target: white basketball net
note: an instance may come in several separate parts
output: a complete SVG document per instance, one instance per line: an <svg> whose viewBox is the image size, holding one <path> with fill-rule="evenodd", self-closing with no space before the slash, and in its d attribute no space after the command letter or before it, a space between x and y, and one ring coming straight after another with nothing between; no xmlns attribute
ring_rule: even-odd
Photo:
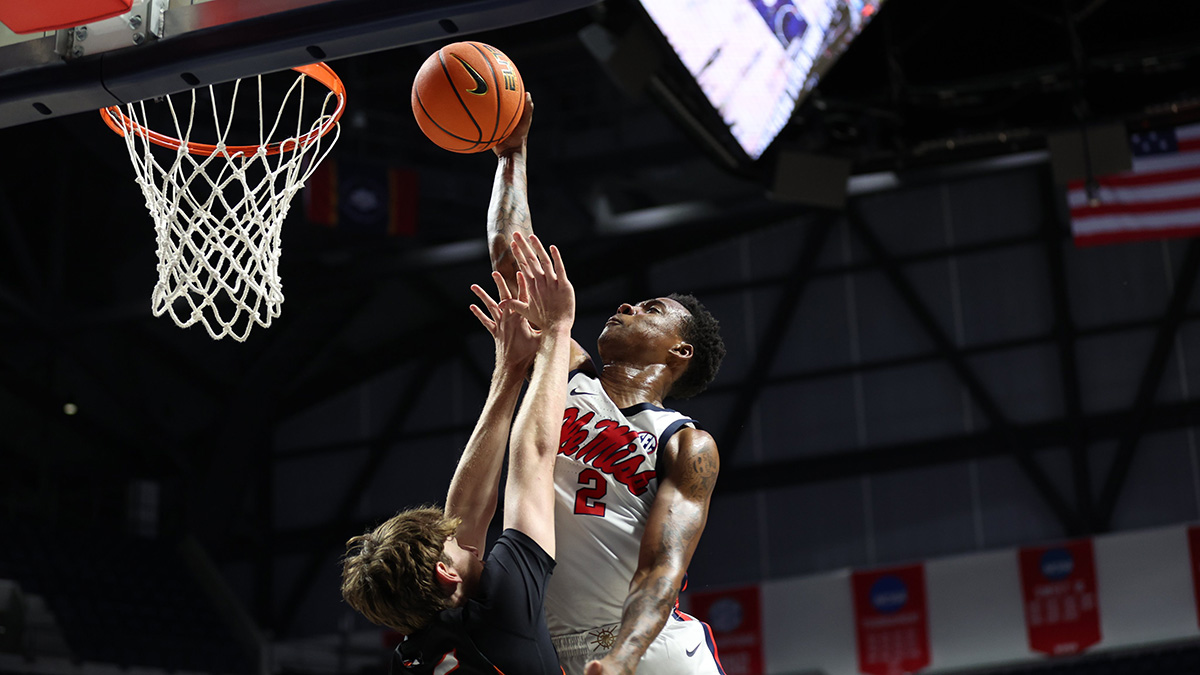
<svg viewBox="0 0 1200 675"><path fill-rule="evenodd" d="M207 100L197 106L197 90L190 91L190 104L178 112L169 95L165 97L176 138L184 143L175 151L152 144L148 132L146 101L125 105L125 115L143 128L123 135L157 233L158 281L152 293L152 311L155 317L168 313L180 328L202 323L214 340L228 336L244 342L254 324L266 327L279 315L284 298L278 269L281 250L281 229L292 199L334 145L340 132L335 120L340 104L334 93L328 91L316 120L304 126L306 75L300 74L293 83L269 128L264 121L262 76L258 76L258 137L255 149L226 143L234 124L241 79L234 83L227 112L220 112L213 86L207 87ZM187 148L198 109L210 108L217 134L213 154L192 154ZM283 150L273 155L267 153L267 145L280 142ZM282 121L286 111L296 111L295 125ZM325 124L334 124L327 137L318 132Z"/></svg>

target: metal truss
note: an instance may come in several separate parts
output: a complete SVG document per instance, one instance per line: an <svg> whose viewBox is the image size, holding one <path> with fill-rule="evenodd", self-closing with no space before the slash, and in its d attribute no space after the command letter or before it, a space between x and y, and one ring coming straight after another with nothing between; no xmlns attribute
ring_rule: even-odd
<svg viewBox="0 0 1200 675"><path fill-rule="evenodd" d="M1177 275L1167 308L1160 322L1153 346L1144 366L1133 405L1130 411L1131 419L1121 435L1116 456L1108 473L1097 506L1099 531L1107 531L1111 529L1114 512L1139 444L1146 431L1156 397L1189 300L1196 285L1200 264L1200 243L1193 239L1188 245L1186 255Z"/></svg>
<svg viewBox="0 0 1200 675"><path fill-rule="evenodd" d="M938 360L948 364L990 425L986 432L909 444L851 449L819 457L727 470L718 487L719 493L782 486L1002 454L1012 456L1049 509L1057 516L1065 536L1077 536L1110 530L1114 510L1141 437L1148 431L1192 426L1196 402L1179 405L1155 406L1155 396L1181 323L1198 315L1186 309L1200 266L1196 242L1190 245L1165 313L1153 321L1118 323L1081 332L1074 324L1070 303L1063 251L1070 236L1061 218L1048 174L1043 176L1043 218L1036 238L1018 238L982 246L1026 246L1040 242L1045 257L1055 322L1051 334L968 348L956 346L905 275L902 267L915 259L930 260L931 253L903 258L892 256L852 204L846 214L847 222L869 253L871 260L856 264L854 270L880 270L936 348L933 353L774 377L767 376L787 320L797 311L805 282L817 273L799 264L782 283L786 290L757 349L750 375L741 383L724 389L738 392L719 442L728 467L737 450L742 421L767 387L786 382L847 374ZM992 394L966 362L966 354L1007 350L1047 342L1057 346L1064 414L1060 419L1016 426L1006 417ZM1128 412L1083 416L1076 343L1080 337L1152 326L1157 327L1156 338L1143 372L1133 407ZM1093 496L1089 443L1112 438L1120 439L1118 450L1098 502ZM1072 501L1063 486L1056 485L1034 458L1034 451L1066 446L1071 460ZM800 257L811 253L806 242Z"/></svg>
<svg viewBox="0 0 1200 675"><path fill-rule="evenodd" d="M723 470L716 493L723 495L808 484L859 476L1003 456L1013 456L1012 443L1019 444L1025 453L1032 455L1067 445L1073 432L1063 418L1013 425L1004 437L989 429L974 433L832 452L822 455ZM1143 432L1157 432L1194 427L1200 416L1200 397L1184 401L1152 405L1144 411ZM1104 441L1122 438L1138 418L1134 411L1124 410L1080 416L1078 425L1091 441Z"/></svg>
<svg viewBox="0 0 1200 675"><path fill-rule="evenodd" d="M754 353L754 361L739 388L739 393L731 407L719 438L718 446L726 464L730 464L738 449L745 423L764 388L766 379L787 334L788 325L798 308L809 280L827 240L838 218L832 215L811 226L800 248L795 262L761 340Z"/></svg>
<svg viewBox="0 0 1200 675"><path fill-rule="evenodd" d="M1040 230L1047 268L1054 316L1053 339L1057 349L1065 415L1063 421L1068 434L1066 444L1070 453L1075 501L1075 519L1063 523L1066 534L1074 536L1094 532L1095 522L1091 484L1090 464L1087 448L1088 438L1082 427L1082 403L1076 345L1078 334L1071 310L1063 250L1068 234L1067 229L1059 217L1055 197L1050 189L1043 189L1042 199L1043 215ZM1050 184L1050 177L1043 170L1043 184Z"/></svg>
<svg viewBox="0 0 1200 675"><path fill-rule="evenodd" d="M1075 516L1049 478L1032 457L1028 450L1014 441L1011 424L987 388L957 351L953 342L897 264L893 260L866 222L852 207L848 214L848 222L874 258L883 265L885 274L894 289L936 347L987 419L993 430L1010 449L1016 461L1043 499L1068 530L1073 526Z"/></svg>

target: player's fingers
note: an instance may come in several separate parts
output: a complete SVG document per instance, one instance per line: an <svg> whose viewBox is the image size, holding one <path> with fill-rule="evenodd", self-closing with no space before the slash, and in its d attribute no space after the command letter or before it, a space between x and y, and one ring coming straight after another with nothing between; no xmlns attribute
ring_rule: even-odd
<svg viewBox="0 0 1200 675"><path fill-rule="evenodd" d="M537 256L536 251L531 244L531 241L536 241L536 237L532 235L528 237L523 236L518 233L514 233L513 239L520 252L520 256L519 260L524 262L522 267L527 270L532 274L541 275L545 273L544 267Z"/></svg>
<svg viewBox="0 0 1200 675"><path fill-rule="evenodd" d="M566 283L568 280L567 275L560 251L555 245L551 245L549 252L551 257L556 274L560 282Z"/></svg>
<svg viewBox="0 0 1200 675"><path fill-rule="evenodd" d="M534 106L531 93L526 92L522 115L514 132L522 132L527 133L531 122L534 110Z"/></svg>
<svg viewBox="0 0 1200 675"><path fill-rule="evenodd" d="M519 270L529 270L528 254L524 244L523 237L518 233L514 233L511 242L511 249L513 256L516 261Z"/></svg>
<svg viewBox="0 0 1200 675"><path fill-rule="evenodd" d="M468 307L476 317L494 337L497 324L490 318L476 305L473 304Z"/></svg>
<svg viewBox="0 0 1200 675"><path fill-rule="evenodd" d="M481 287L476 284L472 284L471 289L480 299L488 309L492 316L498 318L499 314L499 307L497 302Z"/></svg>
<svg viewBox="0 0 1200 675"><path fill-rule="evenodd" d="M529 241L532 252L548 277L552 279L556 277L551 260L539 238L535 235L530 235Z"/></svg>
<svg viewBox="0 0 1200 675"><path fill-rule="evenodd" d="M504 310L514 312L528 319L528 315L530 311L530 304L512 298L502 301L501 305Z"/></svg>
<svg viewBox="0 0 1200 675"><path fill-rule="evenodd" d="M487 291L477 284L472 284L470 288L475 295L488 306L494 306L498 304L496 300L493 299Z"/></svg>
<svg viewBox="0 0 1200 675"><path fill-rule="evenodd" d="M529 298L529 282L528 278L524 272L518 270L517 274L518 290L517 298L514 299L528 304Z"/></svg>
<svg viewBox="0 0 1200 675"><path fill-rule="evenodd" d="M529 277L519 269L517 271L517 295L509 295L509 299L516 300L520 300L524 303L528 303L529 299Z"/></svg>
<svg viewBox="0 0 1200 675"><path fill-rule="evenodd" d="M492 271L492 277L497 289L498 294L500 301L511 296L511 292L506 281L501 273L497 271Z"/></svg>

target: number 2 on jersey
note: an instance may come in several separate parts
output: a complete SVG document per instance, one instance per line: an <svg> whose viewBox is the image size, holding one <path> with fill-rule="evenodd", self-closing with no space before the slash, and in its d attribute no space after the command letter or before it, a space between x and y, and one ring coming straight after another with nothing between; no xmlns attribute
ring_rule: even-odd
<svg viewBox="0 0 1200 675"><path fill-rule="evenodd" d="M583 486L577 492L574 509L574 513L578 515L590 515L603 517L606 512L606 505L598 499L605 497L607 490L607 482L599 471L591 467L580 472L578 478L578 483Z"/></svg>

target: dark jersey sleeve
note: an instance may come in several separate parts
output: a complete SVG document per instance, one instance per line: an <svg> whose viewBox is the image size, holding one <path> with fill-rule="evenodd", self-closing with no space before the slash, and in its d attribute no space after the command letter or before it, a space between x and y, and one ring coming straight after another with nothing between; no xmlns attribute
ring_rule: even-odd
<svg viewBox="0 0 1200 675"><path fill-rule="evenodd" d="M544 597L547 584L556 562L533 540L519 530L507 529L502 533L487 556L479 588L464 610L463 619L469 633L481 652L503 673L510 675L562 674L552 645L544 615Z"/></svg>

